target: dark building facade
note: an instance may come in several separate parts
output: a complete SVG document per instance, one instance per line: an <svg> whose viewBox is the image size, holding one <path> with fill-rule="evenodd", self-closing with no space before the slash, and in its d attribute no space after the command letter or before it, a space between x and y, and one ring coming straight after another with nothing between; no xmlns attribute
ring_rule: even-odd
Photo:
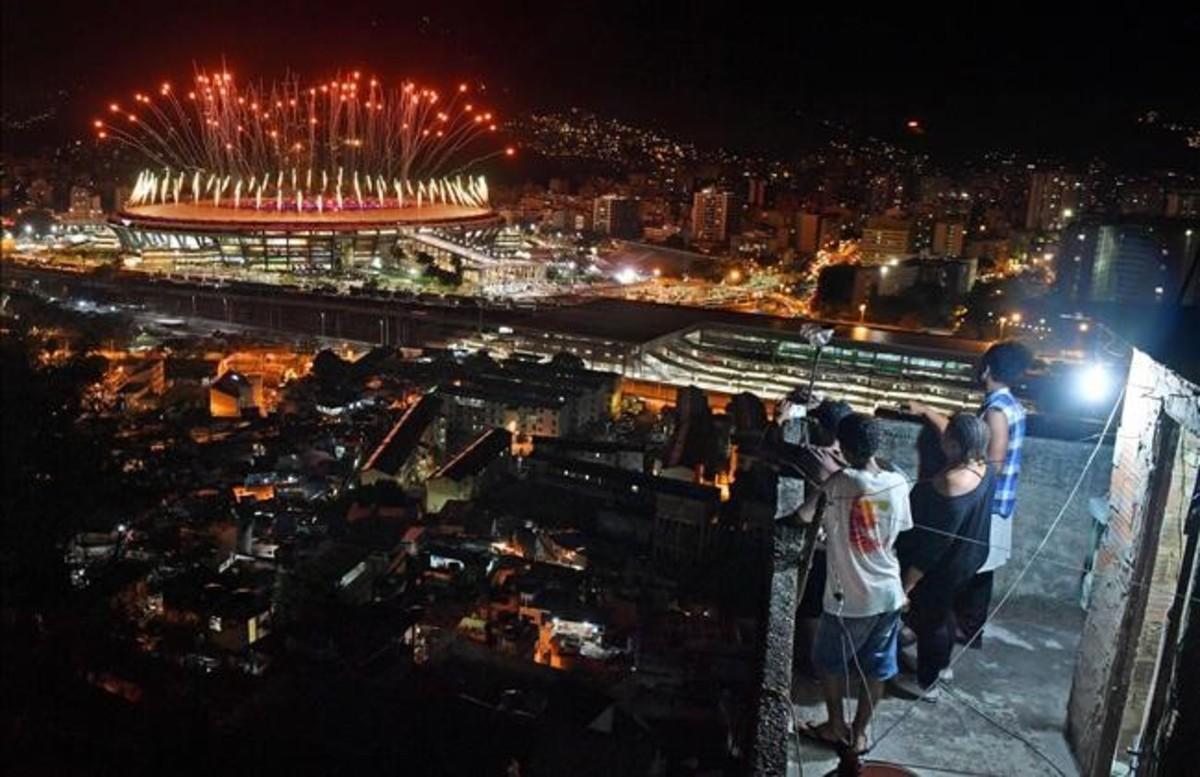
<svg viewBox="0 0 1200 777"><path fill-rule="evenodd" d="M1181 298L1181 290L1200 247L1200 220L1122 219L1109 221L1092 220L1072 223L1063 233L1057 257L1057 287L1067 300L1078 303L1150 304L1174 301ZM1182 296L1184 304L1196 304L1196 284L1194 276Z"/></svg>

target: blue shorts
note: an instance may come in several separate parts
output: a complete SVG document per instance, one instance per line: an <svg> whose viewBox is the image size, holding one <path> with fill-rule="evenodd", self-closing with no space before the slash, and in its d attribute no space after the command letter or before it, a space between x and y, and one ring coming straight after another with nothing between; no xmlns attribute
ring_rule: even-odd
<svg viewBox="0 0 1200 777"><path fill-rule="evenodd" d="M844 677L848 668L852 677L857 676L859 668L868 679L884 681L898 674L897 657L897 645L901 613L897 611L865 617L839 617L826 612L821 615L812 653L813 664L820 673ZM858 666L853 665L856 656Z"/></svg>

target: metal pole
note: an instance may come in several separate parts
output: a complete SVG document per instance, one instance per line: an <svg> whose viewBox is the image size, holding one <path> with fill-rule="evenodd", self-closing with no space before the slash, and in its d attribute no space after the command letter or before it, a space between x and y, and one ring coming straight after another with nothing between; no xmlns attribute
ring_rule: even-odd
<svg viewBox="0 0 1200 777"><path fill-rule="evenodd" d="M823 348L817 345L811 371L806 401L810 401L813 396L819 363ZM807 425L804 429L805 443L807 443Z"/></svg>

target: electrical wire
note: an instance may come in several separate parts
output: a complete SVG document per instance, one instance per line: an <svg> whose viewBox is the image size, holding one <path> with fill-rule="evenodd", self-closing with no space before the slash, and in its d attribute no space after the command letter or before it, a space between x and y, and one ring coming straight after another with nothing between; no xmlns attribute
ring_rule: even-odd
<svg viewBox="0 0 1200 777"><path fill-rule="evenodd" d="M993 621L1014 593L1045 547L1065 515L1068 507L1078 492L1102 445L1104 436L1112 425L1125 394L1123 387L1109 413L1101 438L1094 447L1086 461L1076 481L1044 536L999 602L967 642L971 644L981 636L987 625ZM872 749L880 744L894 731L907 720L919 705L913 704L883 732L873 745ZM917 701L923 700L928 693L943 683L940 679L923 692ZM968 651L963 651L952 659L947 668L951 669Z"/></svg>
<svg viewBox="0 0 1200 777"><path fill-rule="evenodd" d="M872 695L869 683L858 656L859 647L855 643L843 616L845 602L842 593L845 589L841 584L836 566L831 564L826 566L833 579L835 593L838 603L837 611L833 615L836 619L842 632L838 639L841 644L843 663L843 669L845 673L845 692L849 697L851 686L849 672L849 664L846 660L846 645L850 644L852 659L862 685L862 696L866 699L870 712L867 722L867 730L861 732L867 741L869 751L873 721L876 709L876 701ZM857 734L852 723L850 729L853 740L851 746L857 751ZM862 699L856 699L855 718L859 715L857 705L862 703ZM898 631L899 627L899 619L892 627ZM899 487L898 484L893 486L889 490Z"/></svg>
<svg viewBox="0 0 1200 777"><path fill-rule="evenodd" d="M839 611L835 616L841 625L844 636L839 635L839 640L842 656L842 664L844 676L844 685L842 691L842 725L847 726L846 717L848 713L846 706L846 700L852 697L849 667L849 663L846 659L846 648L849 640L856 664L857 662L857 652L846 628L841 615L841 601L839 601ZM857 735L852 720L848 726L850 733L850 748L857 750ZM864 687L863 691L869 696L868 688ZM857 717L857 700L856 702L855 717Z"/></svg>
<svg viewBox="0 0 1200 777"><path fill-rule="evenodd" d="M862 693L865 697L870 709L870 715L867 722L867 730L862 732L867 741L869 747L876 708L875 703L867 678L859 660L857 647L852 654L854 663L862 685ZM851 646L854 647L849 631L839 609L836 617L847 641L851 641ZM857 738L851 724L851 731L854 738L853 747L857 748ZM850 686L848 668L846 672L847 676L846 682L848 695ZM857 718L857 704L862 703L860 698L856 703L855 713ZM844 641L843 643L843 661L845 658ZM900 629L898 620L895 629Z"/></svg>
<svg viewBox="0 0 1200 777"><path fill-rule="evenodd" d="M1189 601L1200 604L1200 595L1188 595L1175 592L1173 586L1162 586L1130 580L1121 581L1133 588L1144 588L1161 596L1170 596L1171 598ZM1101 574L1092 569L1069 562L1043 556L1040 561L1082 574L1092 574L1093 578L1098 580L1118 578L1116 574ZM914 524L913 530L923 531L957 539L965 542L984 546L989 548L993 546L989 542L923 525Z"/></svg>
<svg viewBox="0 0 1200 777"><path fill-rule="evenodd" d="M1072 503L1101 448L1107 439L1113 422L1126 394L1127 387L1123 387L1113 404L1102 431L1097 435L1090 435L1079 442L1095 440L1095 444L1074 484L1047 531L1001 599L967 643L974 642L997 616L1038 559ZM956 700L1007 735L1023 744L1061 776L1066 777L1061 768L1026 737L1008 728L968 701L960 691L948 687ZM913 704L868 747L867 753L876 748L895 730L906 721L919 705ZM981 775L978 773L926 765L904 764L895 761L896 765L952 774ZM966 541L990 546L990 543L928 527L913 526ZM1047 557L1046 562L1085 573L1091 570ZM855 663L866 690L866 678L855 651ZM939 679L921 694L918 701L944 682ZM850 635L839 610L837 617L847 640ZM947 668L952 668L967 652L963 651L952 660ZM790 462L780 462L805 475L804 471ZM922 480L905 478L907 483L914 485ZM846 499L859 499L873 494L860 494ZM867 692L868 702L872 704L872 720L874 716L874 704ZM1133 581L1126 581L1133 585L1140 585ZM843 643L843 660L845 657L845 648ZM885 493L891 488L877 492ZM1199 597L1190 597L1199 602ZM847 667L847 689L849 683ZM1147 585L1152 591L1154 586Z"/></svg>
<svg viewBox="0 0 1200 777"><path fill-rule="evenodd" d="M964 693L956 689L947 687L957 701L983 719L1012 738L1022 743L1037 756L1051 766L1054 771L1063 777L1067 777L1066 773L1051 759L1046 755L1026 737L1010 729L969 701Z"/></svg>
<svg viewBox="0 0 1200 777"><path fill-rule="evenodd" d="M1190 596L1176 592L1172 586L1158 586L1148 583L1140 583L1136 581L1122 580L1125 584L1137 588L1145 588L1163 596L1200 603L1200 595ZM1083 574L1092 574L1093 578L1098 580L1118 577L1118 575L1097 573L1094 569L1089 569L1070 562L1052 558L1042 558L1046 563ZM992 547L989 542L923 525L915 524L913 529L938 534L970 543ZM1094 442L1101 446L1107 439L1125 439L1140 438L1140 434L1108 435L1107 430L1071 442ZM858 496L836 496L825 494L826 500L851 501L861 498L886 493L890 488L862 494ZM914 485L931 482L936 476L928 478L909 478L904 475L906 484ZM808 475L801 468L789 461L780 461L779 464L790 468L803 475ZM989 461L994 465L1001 461Z"/></svg>
<svg viewBox="0 0 1200 777"><path fill-rule="evenodd" d="M895 486L890 486L879 490L852 495L842 496L834 496L826 494L826 499L834 501L856 501L862 498L881 495L889 492ZM911 487L923 483L933 482L937 475L925 478L911 478L903 472L895 468L887 469L881 466L881 470L900 475L903 479L905 484ZM806 481L809 477L799 466L787 461L780 461L779 464L790 467L797 472L803 474ZM1005 460L983 460L990 465L1003 465ZM1104 437L1102 434L1100 445L1102 445Z"/></svg>

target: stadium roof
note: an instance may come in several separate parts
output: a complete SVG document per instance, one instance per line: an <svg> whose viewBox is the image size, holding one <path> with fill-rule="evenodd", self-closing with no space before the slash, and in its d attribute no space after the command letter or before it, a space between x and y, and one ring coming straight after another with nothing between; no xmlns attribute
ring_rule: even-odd
<svg viewBox="0 0 1200 777"><path fill-rule="evenodd" d="M282 211L245 208L219 207L191 203L167 204L130 206L124 209L111 222L117 224L204 232L246 228L335 230L378 229L407 225L431 226L495 221L499 219L494 211L484 208L444 204L399 208L372 208L299 212L286 209Z"/></svg>
<svg viewBox="0 0 1200 777"><path fill-rule="evenodd" d="M789 318L751 313L616 299L596 299L579 304L541 310L518 324L523 328L541 331L553 331L629 344L642 344L673 333L704 326L735 327L760 330L765 335L801 339L801 326L807 323L817 323L835 330L833 344L874 345L975 356L987 349L989 343L930 333L916 333L888 327L859 325L831 324L800 318Z"/></svg>

